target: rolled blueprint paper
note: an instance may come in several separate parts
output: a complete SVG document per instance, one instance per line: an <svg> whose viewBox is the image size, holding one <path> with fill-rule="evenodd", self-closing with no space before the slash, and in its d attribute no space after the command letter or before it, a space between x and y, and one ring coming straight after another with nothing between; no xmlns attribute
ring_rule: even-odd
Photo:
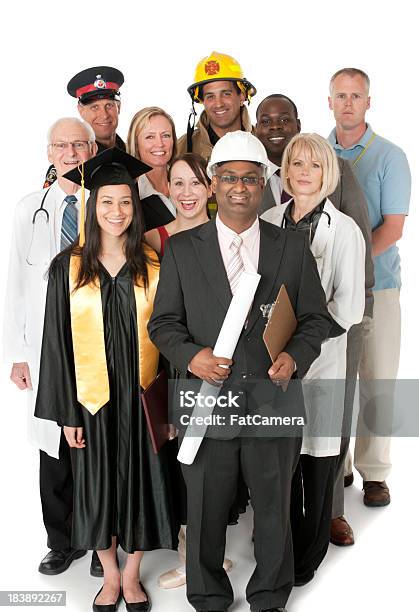
<svg viewBox="0 0 419 612"><path fill-rule="evenodd" d="M256 273L243 272L241 276L234 295L232 299L215 345L213 355L231 359L233 355L253 301L255 293L261 277ZM193 463L207 429L206 425L198 426L188 426L177 457L180 462L189 465ZM200 390L200 395L210 395L216 399L221 389L221 385L212 385L203 380ZM192 417L206 417L211 415L214 410L206 406L194 406Z"/></svg>

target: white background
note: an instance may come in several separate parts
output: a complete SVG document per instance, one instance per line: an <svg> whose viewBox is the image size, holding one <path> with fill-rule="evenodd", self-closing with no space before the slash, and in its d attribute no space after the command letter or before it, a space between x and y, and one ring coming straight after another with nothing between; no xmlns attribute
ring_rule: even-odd
<svg viewBox="0 0 419 612"><path fill-rule="evenodd" d="M400 378L418 378L417 351L419 336L415 320L418 296L417 215L418 136L417 119L417 24L410 1L394 2L288 2L270 1L214 2L135 3L90 0L78 3L50 2L9 2L2 12L0 40L2 129L2 239L0 243L0 313L2 317L12 214L17 200L42 186L46 166L46 130L58 117L76 114L76 102L65 93L68 80L82 68L101 64L119 67L125 75L119 133L125 139L131 116L143 106L160 105L174 116L179 136L185 131L190 104L186 88L192 81L196 62L213 50L229 53L239 60L246 76L259 90L249 109L253 120L257 104L269 93L285 93L297 103L304 131L316 131L326 137L334 123L327 105L328 83L331 74L345 65L363 68L371 77L371 108L368 117L375 131L401 146L408 156L413 176L412 204L401 246L403 285L402 295L403 331ZM414 587L417 576L417 475L417 440L397 439L393 445L394 470L389 480L393 501L387 509L366 509L362 504L359 477L347 496L347 515L355 531L356 545L346 550L331 546L326 560L312 584L294 591L288 605L290 612L316 611L327 612L416 610ZM0 417L2 436L0 447L1 487L0 522L1 527L0 590L65 589L70 611L88 610L101 582L88 576L88 557L74 563L64 575L46 578L37 572L37 565L47 550L38 494L38 454L25 440L25 397L8 381L9 365L2 367ZM235 612L248 610L243 591L252 567L250 511L240 525L229 530L228 552L237 564L231 575L236 597ZM143 579L152 596L155 611L190 609L182 590L165 592L155 586L156 575L175 564L176 554L160 551L145 555Z"/></svg>

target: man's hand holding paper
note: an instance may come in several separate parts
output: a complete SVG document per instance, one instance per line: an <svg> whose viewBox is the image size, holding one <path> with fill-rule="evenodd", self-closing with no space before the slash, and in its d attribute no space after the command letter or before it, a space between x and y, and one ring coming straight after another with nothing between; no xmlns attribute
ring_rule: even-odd
<svg viewBox="0 0 419 612"><path fill-rule="evenodd" d="M230 373L230 370L228 366L232 365L232 360L227 358L214 356L213 351L210 347L206 347L197 353L189 363L189 370L197 377L211 384L222 382L227 379Z"/></svg>

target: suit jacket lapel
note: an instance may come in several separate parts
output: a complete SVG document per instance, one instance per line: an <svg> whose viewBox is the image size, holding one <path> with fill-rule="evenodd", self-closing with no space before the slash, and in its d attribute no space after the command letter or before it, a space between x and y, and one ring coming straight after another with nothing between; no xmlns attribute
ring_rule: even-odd
<svg viewBox="0 0 419 612"><path fill-rule="evenodd" d="M203 273L218 299L227 311L232 298L231 290L225 269L219 245L215 221L210 221L202 225L199 232L191 237L197 259L202 269Z"/></svg>
<svg viewBox="0 0 419 612"><path fill-rule="evenodd" d="M261 315L260 305L268 303L280 268L285 242L284 232L278 232L278 228L267 222L260 220L260 245L258 271L261 277L250 314L246 330L246 334L250 333L252 328Z"/></svg>

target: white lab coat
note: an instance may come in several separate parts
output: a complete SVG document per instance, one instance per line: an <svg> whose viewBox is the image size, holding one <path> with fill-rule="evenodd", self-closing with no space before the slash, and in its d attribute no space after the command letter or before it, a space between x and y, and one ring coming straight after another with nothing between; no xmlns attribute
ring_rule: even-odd
<svg viewBox="0 0 419 612"><path fill-rule="evenodd" d="M311 247L325 294L330 315L346 332L353 325L361 322L363 316L365 300L365 243L360 229L352 219L335 208L327 198L324 207L324 213L320 217ZM305 428L301 453L319 457L337 455L340 451L340 436L336 436L336 432L341 430L344 404L344 384L346 372L346 353L347 333L327 340L322 344L321 354L313 363L303 380L303 387L307 416L307 424ZM281 227L284 213L288 203L277 206L265 212L262 218Z"/></svg>
<svg viewBox="0 0 419 612"><path fill-rule="evenodd" d="M15 362L28 362L33 390L27 390L28 416L28 437L30 442L50 455L58 459L60 435L61 430L55 422L39 419L34 416L34 410L37 391L47 285L47 273L50 262L60 250L60 236L62 217L65 206L63 202L66 195L56 180L51 187L45 199L44 208L49 214L48 223L44 212L39 213L34 224L32 222L34 213L41 205L46 189L30 194L21 200L16 207L14 219L6 296L4 328L4 359L11 364ZM76 195L79 200L80 190Z"/></svg>

